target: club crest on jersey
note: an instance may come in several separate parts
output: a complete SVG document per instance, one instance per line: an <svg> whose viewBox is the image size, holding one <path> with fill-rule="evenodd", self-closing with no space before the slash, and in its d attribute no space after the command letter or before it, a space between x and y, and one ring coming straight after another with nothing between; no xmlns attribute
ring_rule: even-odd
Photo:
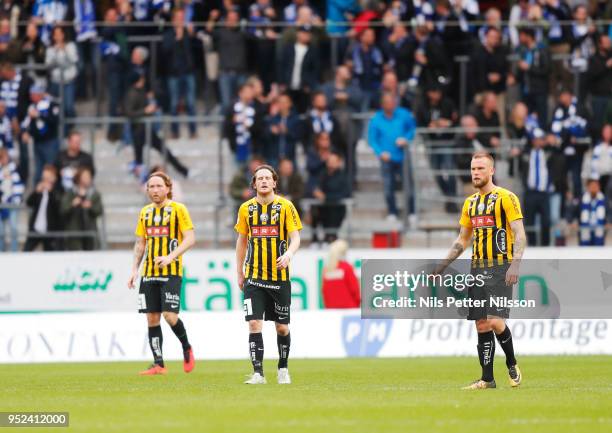
<svg viewBox="0 0 612 433"><path fill-rule="evenodd" d="M273 213L272 216L271 220L271 224L275 224L277 223L279 218L279 214L275 213Z"/></svg>
<svg viewBox="0 0 612 433"><path fill-rule="evenodd" d="M160 215L156 215L153 220L155 224L159 224L160 223L162 218L161 217Z"/></svg>
<svg viewBox="0 0 612 433"><path fill-rule="evenodd" d="M485 207L484 203L480 203L477 208L478 212L483 212L485 208Z"/></svg>
<svg viewBox="0 0 612 433"><path fill-rule="evenodd" d="M268 219L268 215L264 213L263 212L260 216L260 221L265 224L266 222L267 224Z"/></svg>

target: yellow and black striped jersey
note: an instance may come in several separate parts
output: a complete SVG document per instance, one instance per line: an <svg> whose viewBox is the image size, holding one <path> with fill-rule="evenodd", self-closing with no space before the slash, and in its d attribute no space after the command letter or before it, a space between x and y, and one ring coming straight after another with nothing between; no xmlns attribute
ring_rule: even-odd
<svg viewBox="0 0 612 433"><path fill-rule="evenodd" d="M285 253L288 247L289 233L303 228L300 219L295 207L289 200L277 195L269 205L263 205L257 202L256 197L243 203L239 208L235 231L248 237L248 245L245 260L245 277L268 281L289 281L289 268L279 270L276 266L276 259Z"/></svg>
<svg viewBox="0 0 612 433"><path fill-rule="evenodd" d="M182 257L180 256L168 266L161 268L154 265L154 258L162 256L168 256L182 241L183 233L194 228L187 208L183 204L170 201L161 207L157 207L152 203L142 208L135 233L138 237L144 237L146 241L146 248L144 264L142 271L142 276L147 277L170 276L182 276Z"/></svg>
<svg viewBox="0 0 612 433"><path fill-rule="evenodd" d="M510 226L511 222L523 218L518 198L515 194L508 190L500 187L495 187L490 193L482 195L478 192L470 196L465 200L460 221L461 225L473 231L473 240L472 261L474 265L481 267L490 267L496 265L501 265L512 261L514 241L514 236Z"/></svg>

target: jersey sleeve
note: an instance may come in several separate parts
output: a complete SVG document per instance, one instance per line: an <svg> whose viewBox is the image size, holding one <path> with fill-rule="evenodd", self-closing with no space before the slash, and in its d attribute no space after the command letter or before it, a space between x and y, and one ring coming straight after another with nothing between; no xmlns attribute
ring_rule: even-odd
<svg viewBox="0 0 612 433"><path fill-rule="evenodd" d="M464 202L462 209L460 220L459 222L461 226L471 229L472 227L471 219L469 216L469 203L470 203L469 199Z"/></svg>
<svg viewBox="0 0 612 433"><path fill-rule="evenodd" d="M248 215L246 203L240 206L238 213L236 223L234 227L235 231L243 235L248 235Z"/></svg>
<svg viewBox="0 0 612 433"><path fill-rule="evenodd" d="M178 224L180 232L183 233L189 230L193 230L194 228L190 215L186 207L182 204L177 207Z"/></svg>
<svg viewBox="0 0 612 433"><path fill-rule="evenodd" d="M289 201L287 201L286 211L285 218L285 223L287 227L287 232L290 233L294 231L302 229L302 224L298 213L294 205Z"/></svg>
<svg viewBox="0 0 612 433"><path fill-rule="evenodd" d="M507 216L508 222L511 222L523 218L519 200L515 194L511 192L509 192L504 196L502 204L505 212Z"/></svg>
<svg viewBox="0 0 612 433"><path fill-rule="evenodd" d="M144 212L142 209L139 215L137 225L135 231L135 235L139 237L145 237L144 215Z"/></svg>

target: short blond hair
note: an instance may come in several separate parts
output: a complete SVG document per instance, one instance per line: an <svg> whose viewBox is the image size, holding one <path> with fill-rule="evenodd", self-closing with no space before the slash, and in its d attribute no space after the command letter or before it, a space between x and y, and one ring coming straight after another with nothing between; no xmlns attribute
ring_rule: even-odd
<svg viewBox="0 0 612 433"><path fill-rule="evenodd" d="M472 159L478 159L485 158L490 160L493 166L495 165L495 160L493 156L489 152L483 151L478 151L472 155Z"/></svg>

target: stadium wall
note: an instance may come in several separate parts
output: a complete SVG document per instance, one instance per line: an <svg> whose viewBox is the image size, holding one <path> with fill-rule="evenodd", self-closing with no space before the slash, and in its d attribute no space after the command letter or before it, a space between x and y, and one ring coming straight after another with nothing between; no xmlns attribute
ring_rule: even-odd
<svg viewBox="0 0 612 433"><path fill-rule="evenodd" d="M0 256L0 266L4 276L0 291L0 363L108 361L146 360L150 358L144 317L136 313L136 291L126 288L132 254L120 252L8 254ZM361 319L359 310L322 310L318 285L325 252L303 250L297 255L293 263L294 291L292 321L292 357L309 358L440 356L472 355L476 339L472 324L461 320L405 320ZM241 310L240 292L234 288L234 251L192 251L186 257L183 317L199 359L247 359L246 328ZM510 320L517 346L522 354L612 354L612 320L598 319L546 320ZM552 259L591 258L601 259L612 256L612 249L535 249L530 249L527 257ZM411 258L442 257L444 250L353 250L349 258L359 267L359 258ZM164 324L164 331L168 337L163 348L168 359L181 359L180 345L171 336L171 330ZM265 339L268 356L276 356L276 342L273 325L266 322Z"/></svg>

